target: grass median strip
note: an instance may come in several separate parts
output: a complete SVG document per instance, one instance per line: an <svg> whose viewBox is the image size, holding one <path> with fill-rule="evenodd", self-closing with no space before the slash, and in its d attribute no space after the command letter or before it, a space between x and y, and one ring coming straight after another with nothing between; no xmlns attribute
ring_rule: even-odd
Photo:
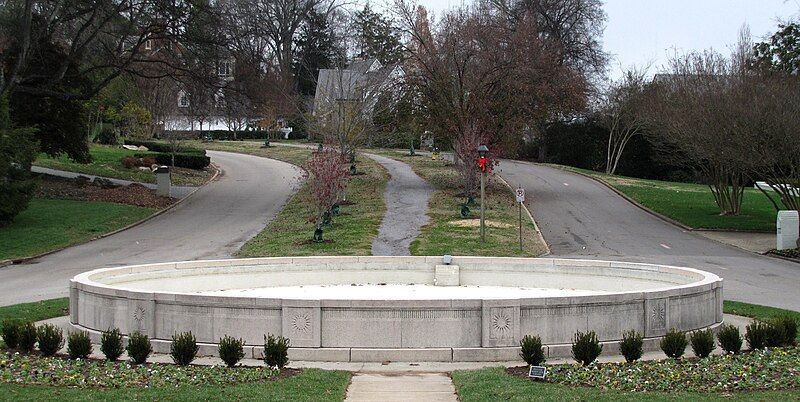
<svg viewBox="0 0 800 402"><path fill-rule="evenodd" d="M763 193L753 188L745 189L744 193L741 213L737 216L722 216L707 185L699 184L659 181L608 175L603 173L566 166L554 165L559 168L581 173L605 182L642 205L652 210L690 227L698 229L710 229L775 232L777 212Z"/></svg>
<svg viewBox="0 0 800 402"><path fill-rule="evenodd" d="M511 190L496 178L490 179L487 188L486 220L487 226L485 243L480 240L479 220L480 200L476 198L476 204L469 206L473 217L465 219L460 216L461 205L466 202L465 198L459 196L458 174L450 162L442 160L434 160L426 156L410 156L394 151L382 150L375 153L396 159L410 165L416 174L437 188L428 205L428 214L432 221L422 228L422 232L411 245L411 255L441 255L445 254L460 255L505 256L536 257L544 253L546 249L537 236L534 225L523 210L522 226L523 234L523 246L521 251L519 244L519 207Z"/></svg>
<svg viewBox="0 0 800 402"><path fill-rule="evenodd" d="M155 209L105 202L46 199L34 198L27 209L18 215L11 224L0 228L0 260L23 258L84 242L134 223L154 213Z"/></svg>
<svg viewBox="0 0 800 402"><path fill-rule="evenodd" d="M309 189L305 185L292 197L275 219L261 232L243 246L238 255L242 257L332 255L370 255L372 243L377 234L386 209L383 196L388 177L387 172L377 163L360 155L357 165L359 174L351 176L346 192L347 203L340 208L341 214L333 218L333 224L324 228L324 238L331 242L317 243L311 242L315 226L308 221L309 213L304 201ZM312 149L285 146L274 146L262 148L263 143L251 141L219 141L211 143L201 143L197 142L197 146L204 146L210 150L244 153L279 160L301 166L308 160L312 153Z"/></svg>

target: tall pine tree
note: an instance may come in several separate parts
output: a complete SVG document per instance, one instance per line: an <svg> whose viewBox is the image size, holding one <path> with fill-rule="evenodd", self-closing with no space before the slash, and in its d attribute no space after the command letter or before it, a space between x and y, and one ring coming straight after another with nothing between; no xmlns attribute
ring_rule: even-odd
<svg viewBox="0 0 800 402"><path fill-rule="evenodd" d="M384 65L396 63L402 59L403 55L401 40L397 31L392 25L391 21L382 15L373 11L367 3L363 9L355 14L356 40L356 47L357 57L364 59L369 59L374 58Z"/></svg>
<svg viewBox="0 0 800 402"><path fill-rule="evenodd" d="M297 44L297 49L293 67L297 81L299 93L304 96L313 96L315 93L317 77L320 69L327 69L343 62L343 51L338 47L325 14L312 10L309 14L300 34Z"/></svg>

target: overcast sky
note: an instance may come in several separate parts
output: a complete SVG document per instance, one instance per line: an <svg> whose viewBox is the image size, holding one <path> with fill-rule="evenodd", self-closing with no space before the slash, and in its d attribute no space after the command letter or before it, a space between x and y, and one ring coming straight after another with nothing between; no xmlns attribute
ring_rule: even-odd
<svg viewBox="0 0 800 402"><path fill-rule="evenodd" d="M800 0L606 0L604 7L608 17L603 42L604 49L613 55L608 74L613 77L619 76L621 69L633 65L639 66L652 64L651 74L658 70L675 51L682 52L712 48L725 54L736 41L739 29L745 23L749 25L753 39L757 41L777 30L778 21L797 17L800 10ZM422 4L438 13L448 7L461 4L462 0L419 0Z"/></svg>

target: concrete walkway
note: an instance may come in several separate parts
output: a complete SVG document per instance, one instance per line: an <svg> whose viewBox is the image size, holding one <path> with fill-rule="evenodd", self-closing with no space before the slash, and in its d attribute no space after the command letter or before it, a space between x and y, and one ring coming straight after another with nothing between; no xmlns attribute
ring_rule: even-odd
<svg viewBox="0 0 800 402"><path fill-rule="evenodd" d="M156 184L150 183L143 183L113 178L102 177L88 174L65 171L59 170L36 166L31 166L31 172L36 173L65 178L73 179L80 176L87 177L92 181L98 178L108 180L113 183L120 186L127 186L133 184L139 184L151 189L155 189L157 188ZM170 195L175 198L184 198L197 188L196 187L186 186L172 186Z"/></svg>
<svg viewBox="0 0 800 402"><path fill-rule="evenodd" d="M777 237L776 233L763 233L741 232L719 231L714 231L694 230L693 232L701 235L705 237L719 242L737 247L744 250L759 254L763 254L776 248Z"/></svg>
<svg viewBox="0 0 800 402"><path fill-rule="evenodd" d="M407 402L426 401L430 402L447 401L458 401L452 380L446 374L438 373L400 374L402 375L356 373L352 378L352 382L348 388L345 401L360 402Z"/></svg>
<svg viewBox="0 0 800 402"><path fill-rule="evenodd" d="M210 158L224 171L219 179L204 186L176 207L142 224L107 237L69 248L23 264L16 264L0 268L0 306L67 296L69 281L76 274L97 268L149 263L203 259L229 258L247 241L263 229L277 214L296 189L300 175L299 168L284 162L243 154L209 151Z"/></svg>
<svg viewBox="0 0 800 402"><path fill-rule="evenodd" d="M381 164L389 173L391 177L386 186L384 195L387 210L379 230L378 236L374 239L372 247L372 255L385 256L410 255L409 247L411 243L419 234L422 227L430 221L426 213L428 209L428 202L434 191L433 187L413 172L410 166L402 162L389 158L372 154L363 154Z"/></svg>

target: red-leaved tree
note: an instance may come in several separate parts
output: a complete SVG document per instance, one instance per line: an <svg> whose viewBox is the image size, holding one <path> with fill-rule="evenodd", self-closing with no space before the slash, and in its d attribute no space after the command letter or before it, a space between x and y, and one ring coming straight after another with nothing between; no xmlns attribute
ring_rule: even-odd
<svg viewBox="0 0 800 402"><path fill-rule="evenodd" d="M311 157L304 166L306 171L308 188L307 201L310 210L309 221L315 224L317 229L321 229L324 215L330 212L333 205L339 201L339 197L343 192L349 179L349 172L347 164L343 163L343 157L338 151L332 148L325 148L320 151L315 151Z"/></svg>

